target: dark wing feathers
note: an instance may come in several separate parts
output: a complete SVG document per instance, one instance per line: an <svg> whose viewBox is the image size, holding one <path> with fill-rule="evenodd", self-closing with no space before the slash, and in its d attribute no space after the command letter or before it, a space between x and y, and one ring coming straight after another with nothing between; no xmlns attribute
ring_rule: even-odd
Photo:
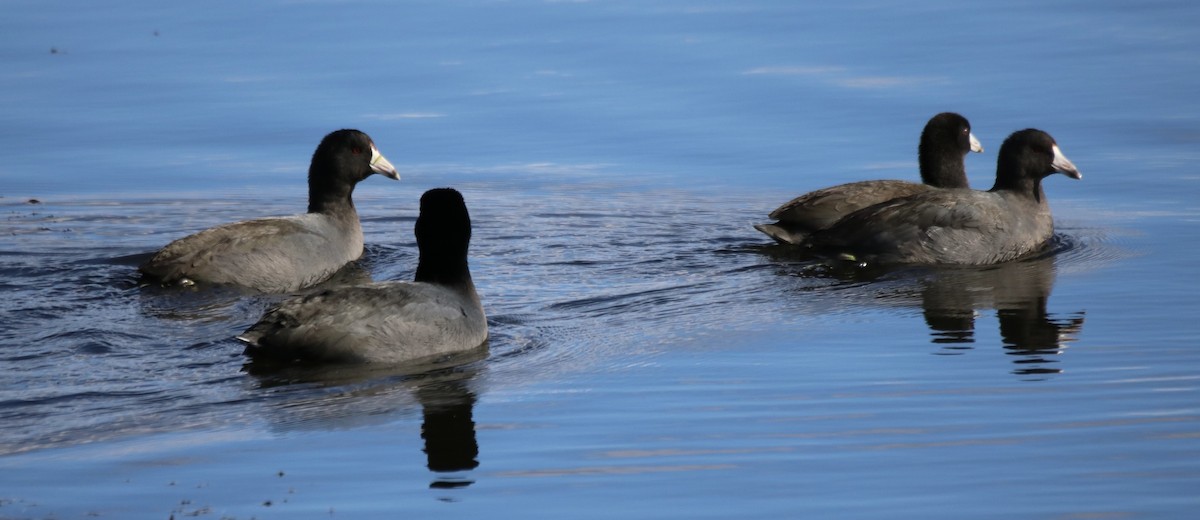
<svg viewBox="0 0 1200 520"><path fill-rule="evenodd" d="M932 190L929 186L912 182L896 180L874 180L849 183L813 191L800 196L782 205L770 214L770 218L776 219L783 223L799 226L812 230L822 229L832 225L840 219L857 210L900 197L904 197Z"/></svg>

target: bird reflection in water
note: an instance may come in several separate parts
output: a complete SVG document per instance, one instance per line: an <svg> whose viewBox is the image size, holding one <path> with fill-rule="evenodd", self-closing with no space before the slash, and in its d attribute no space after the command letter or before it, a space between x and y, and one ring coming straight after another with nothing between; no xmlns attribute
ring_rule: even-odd
<svg viewBox="0 0 1200 520"><path fill-rule="evenodd" d="M953 354L970 348L975 341L975 319L979 309L995 309L999 324L999 333L1004 347L1019 367L1013 371L1016 375L1033 376L1060 373L1061 369L1054 366L1068 343L1074 340L1083 326L1084 311L1061 315L1048 312L1047 304L1055 279L1054 258L1048 256L982 268L942 268L931 270L921 280L921 302L925 320L931 331L933 343L943 346L942 354Z"/></svg>
<svg viewBox="0 0 1200 520"><path fill-rule="evenodd" d="M806 284L802 288L808 306L829 308L830 301L820 297L829 294L837 306L855 305L920 306L933 343L941 347L939 355L957 355L973 349L976 342L976 321L981 311L995 310L999 325L999 334L1003 347L1017 366L1013 374L1038 379L1062 372L1057 366L1068 343L1075 340L1083 326L1085 314L1082 310L1067 314L1049 313L1047 305L1055 280L1055 256L1073 246L1069 241L1058 236L1042 255L1022 260L984 267L906 266L892 269L845 263L818 261L793 249L773 245L761 249L761 253L770 257L781 275L807 280L817 278L839 280L833 286L823 287Z"/></svg>
<svg viewBox="0 0 1200 520"><path fill-rule="evenodd" d="M477 467L479 453L473 416L475 396L462 380L452 380L429 385L424 385L417 389L417 396L423 407L422 437L429 471L438 474L429 487L436 489L458 488L470 485L474 481L459 475Z"/></svg>
<svg viewBox="0 0 1200 520"><path fill-rule="evenodd" d="M476 395L469 387L481 368L479 362L487 357L487 343L475 351L442 358L426 363L407 364L399 367L378 367L371 365L341 365L325 366L248 363L243 369L257 379L261 389L274 388L273 396L283 396L284 400L270 408L279 413L273 420L281 428L345 428L351 425L386 421L407 409L413 409L413 397L422 409L421 436L427 467L434 475L429 487L433 489L450 489L466 487L474 483L468 474L479 465L479 451L473 417ZM280 387L290 387L284 392L279 392Z"/></svg>

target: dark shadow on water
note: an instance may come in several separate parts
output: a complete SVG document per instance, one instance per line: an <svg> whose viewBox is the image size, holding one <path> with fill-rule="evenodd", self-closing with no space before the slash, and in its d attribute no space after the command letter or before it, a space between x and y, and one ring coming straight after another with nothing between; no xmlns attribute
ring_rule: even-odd
<svg viewBox="0 0 1200 520"><path fill-rule="evenodd" d="M891 268L817 260L793 247L771 245L759 250L780 268L780 275L831 278L841 282L836 287L843 293L849 290L862 291L856 301L879 306L920 306L932 343L940 347L939 355L960 355L974 349L977 341L977 321L980 311L995 310L1001 346L1014 360L1013 374L1031 379L1041 379L1063 371L1058 365L1068 343L1074 341L1083 327L1085 310L1064 314L1048 312L1048 303L1056 277L1055 259L1077 246L1077 242L1066 236L1058 235L1041 253L1022 260L983 267L929 266ZM839 299L846 299L846 294L839 294Z"/></svg>
<svg viewBox="0 0 1200 520"><path fill-rule="evenodd" d="M105 264L129 266L136 268L152 258L156 253L152 252L141 253L126 255L115 257L107 257L83 260L77 262L83 264Z"/></svg>
<svg viewBox="0 0 1200 520"><path fill-rule="evenodd" d="M773 264L786 268L780 271L781 275L817 278L830 278L845 282L871 282L890 277L901 276L904 272L915 270L911 267L895 267L871 266L855 262L820 258L801 248L793 245L772 244L758 246L751 249L771 260Z"/></svg>
<svg viewBox="0 0 1200 520"><path fill-rule="evenodd" d="M407 382L428 380L463 372L475 373L479 370L477 365L488 357L490 340L481 345L470 351L418 360L398 365L348 363L344 364L284 363L267 360L248 361L243 366L243 371L254 377L260 388L266 389L304 384L325 387L346 387L364 384L368 386L391 382Z"/></svg>
<svg viewBox="0 0 1200 520"><path fill-rule="evenodd" d="M184 322L203 321L224 321L237 318L235 308L248 300L261 299L255 293L235 287L217 286L199 288L195 287L168 287L140 284L137 302L140 311L145 316L161 320ZM264 309L269 303L265 301L257 307Z"/></svg>

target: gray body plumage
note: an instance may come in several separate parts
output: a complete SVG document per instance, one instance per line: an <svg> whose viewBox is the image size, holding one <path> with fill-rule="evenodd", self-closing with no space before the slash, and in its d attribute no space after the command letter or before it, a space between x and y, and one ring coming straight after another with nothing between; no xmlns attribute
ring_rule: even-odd
<svg viewBox="0 0 1200 520"><path fill-rule="evenodd" d="M289 292L314 285L328 278L348 263L358 259L363 251L363 235L356 212L351 208L347 214L310 213L296 216L260 219L223 225L174 241L161 250L141 268L142 272L164 282L185 284L197 282L243 286L263 292Z"/></svg>
<svg viewBox="0 0 1200 520"><path fill-rule="evenodd" d="M989 192L966 189L932 191L882 203L851 214L832 227L813 236L813 242L819 244L822 249L843 250L846 257L865 262L889 264L900 263L982 265L1008 261L1024 256L1041 248L1053 235L1052 215L1044 197L1039 201L1006 191Z"/></svg>
<svg viewBox="0 0 1200 520"><path fill-rule="evenodd" d="M399 363L473 349L485 343L488 333L484 310L472 284L456 287L419 282L395 281L339 288L289 300L267 314L238 338L252 345L247 351L256 357L313 362L350 363Z"/></svg>

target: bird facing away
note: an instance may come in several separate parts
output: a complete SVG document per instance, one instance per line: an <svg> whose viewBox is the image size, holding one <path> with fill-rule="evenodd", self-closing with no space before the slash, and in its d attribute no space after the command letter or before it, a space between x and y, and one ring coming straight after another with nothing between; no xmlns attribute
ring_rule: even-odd
<svg viewBox="0 0 1200 520"><path fill-rule="evenodd" d="M929 120L922 131L918 148L919 169L923 184L900 180L868 180L838 185L813 191L795 198L776 209L768 216L778 221L771 224L756 224L755 228L783 244L800 244L809 233L828 227L843 217L855 211L881 202L938 188L969 188L964 162L967 152L983 152L983 147L972 133L969 121L958 113L946 112L936 115Z"/></svg>
<svg viewBox="0 0 1200 520"><path fill-rule="evenodd" d="M190 285L201 284L232 285L267 293L279 293L295 291L324 281L348 263L358 259L363 251L363 234L351 193L357 184L376 172L398 181L399 175L395 168L379 151L368 134L355 130L339 130L326 135L313 154L308 174L309 196L308 213L300 215L258 219L221 225L175 240L159 251L139 269L145 278L163 285Z"/></svg>
<svg viewBox="0 0 1200 520"><path fill-rule="evenodd" d="M1053 138L1045 132L1033 128L1014 132L1005 140L999 151L995 184L990 190L952 189L934 190L885 202L854 212L830 227L812 234L805 245L818 255L842 258L872 264L939 264L986 265L1017 259L1040 250L1051 238L1054 232L1052 216L1042 185L1042 180L1055 172L1077 179L1082 177L1078 169L1062 152Z"/></svg>
<svg viewBox="0 0 1200 520"><path fill-rule="evenodd" d="M414 281L393 281L340 287L289 299L267 313L237 339L247 343L245 353L256 361L324 363L405 363L473 350L482 346L488 337L486 317L468 269L467 253L471 232L470 219L461 195L453 189L441 188L426 192L422 197L415 230L419 251L419 259Z"/></svg>

